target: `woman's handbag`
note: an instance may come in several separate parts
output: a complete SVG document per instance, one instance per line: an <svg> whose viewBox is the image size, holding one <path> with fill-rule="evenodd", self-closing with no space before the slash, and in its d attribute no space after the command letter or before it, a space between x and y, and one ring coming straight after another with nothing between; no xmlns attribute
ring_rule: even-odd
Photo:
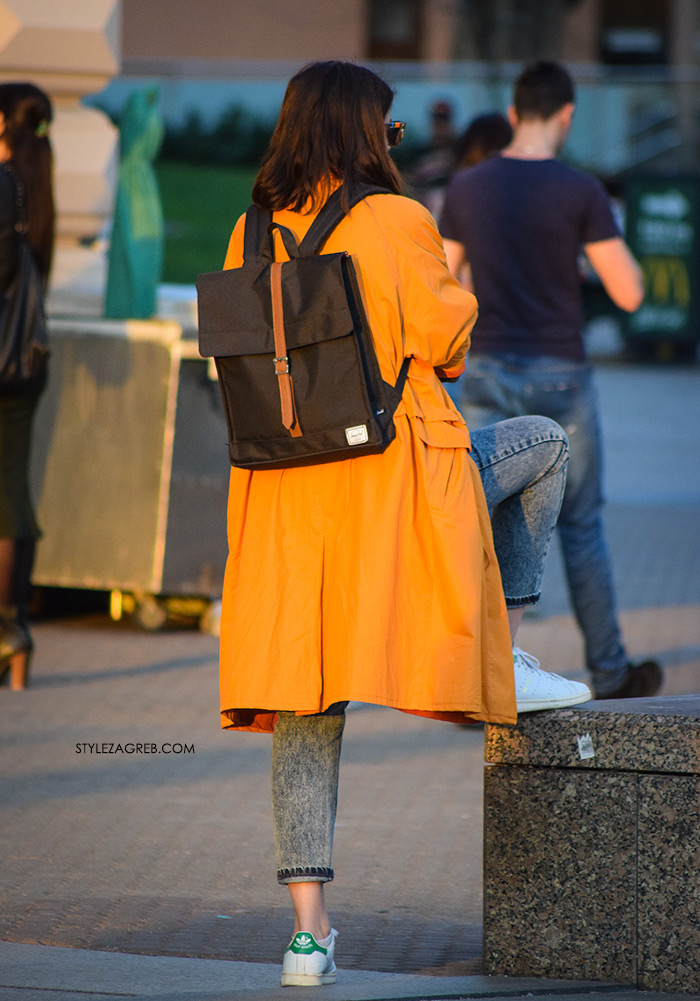
<svg viewBox="0 0 700 1001"><path fill-rule="evenodd" d="M6 289L0 292L0 394L4 395L31 391L43 379L49 350L42 283L25 234L22 188L13 174L17 196L17 221L15 225L17 254L17 263L14 275Z"/></svg>

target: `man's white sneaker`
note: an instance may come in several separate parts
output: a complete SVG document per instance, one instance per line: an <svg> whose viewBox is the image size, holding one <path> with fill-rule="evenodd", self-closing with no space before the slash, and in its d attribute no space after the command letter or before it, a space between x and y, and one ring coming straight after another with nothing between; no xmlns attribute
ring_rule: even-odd
<svg viewBox="0 0 700 1001"><path fill-rule="evenodd" d="M517 712L521 713L574 706L591 700L593 696L587 685L567 679L555 674L542 671L536 658L515 646L513 652Z"/></svg>
<svg viewBox="0 0 700 1001"><path fill-rule="evenodd" d="M316 986L334 983L336 979L336 967L334 961L334 948L337 931L331 928L330 936L319 943L310 932L299 932L294 935L284 954L281 986Z"/></svg>

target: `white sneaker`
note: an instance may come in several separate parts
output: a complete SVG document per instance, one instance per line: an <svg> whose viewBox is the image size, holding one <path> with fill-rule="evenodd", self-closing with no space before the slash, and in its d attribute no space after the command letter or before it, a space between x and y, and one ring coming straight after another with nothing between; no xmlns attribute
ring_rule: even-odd
<svg viewBox="0 0 700 1001"><path fill-rule="evenodd" d="M332 928L328 939L321 940L324 944L319 944L310 932L296 932L284 954L281 986L316 986L334 983L336 979L336 967L334 961L334 944L338 932Z"/></svg>
<svg viewBox="0 0 700 1001"><path fill-rule="evenodd" d="M515 646L513 652L517 712L521 713L574 706L591 700L593 696L587 685L567 679L555 674L542 671L536 658Z"/></svg>

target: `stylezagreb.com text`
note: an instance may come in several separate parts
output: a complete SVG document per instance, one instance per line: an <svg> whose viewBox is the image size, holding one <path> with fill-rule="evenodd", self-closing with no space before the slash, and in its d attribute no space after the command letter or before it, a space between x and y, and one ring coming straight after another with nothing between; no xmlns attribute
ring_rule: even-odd
<svg viewBox="0 0 700 1001"><path fill-rule="evenodd" d="M194 744L170 743L159 744L151 742L147 743L138 743L128 742L123 744L111 742L104 742L100 743L75 743L76 754L188 754L195 753Z"/></svg>

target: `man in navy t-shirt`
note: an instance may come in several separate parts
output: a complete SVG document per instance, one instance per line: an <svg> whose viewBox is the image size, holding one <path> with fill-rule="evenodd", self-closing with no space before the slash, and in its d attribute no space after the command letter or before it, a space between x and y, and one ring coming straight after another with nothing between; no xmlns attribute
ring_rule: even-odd
<svg viewBox="0 0 700 1001"><path fill-rule="evenodd" d="M567 579L575 615L584 637L586 657L596 695L602 699L653 695L661 686L662 670L656 661L631 664L620 635L609 555L602 522L601 437L592 373L583 348L581 285L578 262L582 247L613 301L628 312L637 309L643 298L642 274L621 236L600 182L555 160L566 140L574 111L574 87L567 70L557 63L540 62L527 67L516 82L513 108L509 109L514 138L501 154L456 174L447 191L440 222L449 268L476 294L479 305L467 370L461 384L460 404L468 425L473 428L524 414L541 414L556 420L568 431L570 454L567 483L558 526Z"/></svg>

